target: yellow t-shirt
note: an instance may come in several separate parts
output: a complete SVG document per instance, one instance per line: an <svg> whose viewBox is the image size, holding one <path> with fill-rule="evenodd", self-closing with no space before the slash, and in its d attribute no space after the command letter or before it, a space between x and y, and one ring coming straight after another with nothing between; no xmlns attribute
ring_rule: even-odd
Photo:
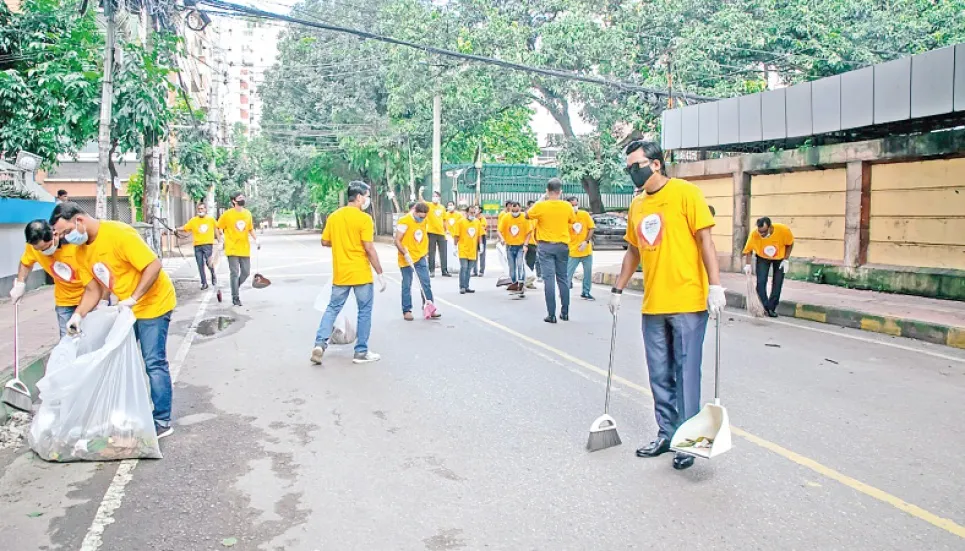
<svg viewBox="0 0 965 551"><path fill-rule="evenodd" d="M429 209L426 219L428 233L439 235L445 235L445 223L446 207L442 205L430 202L426 202Z"/></svg>
<svg viewBox="0 0 965 551"><path fill-rule="evenodd" d="M632 201L628 214L628 224L625 239L630 245L639 248L644 278L644 295L642 313L647 314L664 314L700 312L707 310L708 280L695 236L698 231L716 225L707 204L699 188L684 180L672 179L654 195L641 194Z"/></svg>
<svg viewBox="0 0 965 551"><path fill-rule="evenodd" d="M85 286L95 279L104 287L108 289L121 300L129 299L137 287L144 269L158 258L140 236L135 229L124 223L113 221L101 221L97 237L93 243L80 247L78 255L82 282ZM151 319L159 317L173 310L176 305L175 289L167 273L161 270L155 282L132 309L136 319Z"/></svg>
<svg viewBox="0 0 965 551"><path fill-rule="evenodd" d="M454 233L456 226L460 219L464 218L459 211L455 211L451 212L447 212L445 216L446 231L451 234L455 234Z"/></svg>
<svg viewBox="0 0 965 551"><path fill-rule="evenodd" d="M479 238L478 225L475 220L471 221L467 218L461 218L458 222L452 236L458 240L457 248L459 258L463 259L475 260L478 255L478 248Z"/></svg>
<svg viewBox="0 0 965 551"><path fill-rule="evenodd" d="M742 254L748 254L752 251L759 257L767 259L772 259L783 260L786 256L786 248L794 243L793 235L788 226L778 223L774 223L771 235L765 238L761 237L760 233L755 229L751 231Z"/></svg>
<svg viewBox="0 0 965 551"><path fill-rule="evenodd" d="M196 246L213 244L215 239L215 228L217 224L213 217L209 216L202 217L194 216L184 226L184 230L190 232L193 237L193 245Z"/></svg>
<svg viewBox="0 0 965 551"><path fill-rule="evenodd" d="M595 223L588 212L581 210L576 213L576 220L570 226L569 256L575 258L583 258L592 254L592 242L588 243L582 253L579 249L579 245L586 240L589 230L595 228Z"/></svg>
<svg viewBox="0 0 965 551"><path fill-rule="evenodd" d="M396 232L403 234L401 241L402 245L409 253L413 262L417 262L428 254L429 242L427 234L428 216L421 223L416 221L413 215L410 213L399 219L396 228ZM400 268L408 266L403 255L398 253L398 260Z"/></svg>
<svg viewBox="0 0 965 551"><path fill-rule="evenodd" d="M529 233L529 245L536 245L538 240L536 234L536 220L530 220Z"/></svg>
<svg viewBox="0 0 965 551"><path fill-rule="evenodd" d="M372 270L362 242L372 242L374 238L374 222L372 218L357 207L346 206L339 209L329 216L323 231L322 240L331 242L333 263L333 285L350 286L371 284L373 280Z"/></svg>
<svg viewBox="0 0 965 551"><path fill-rule="evenodd" d="M497 230L503 219L509 216L511 216L511 213L507 211L503 210L504 211L500 211L497 217Z"/></svg>
<svg viewBox="0 0 965 551"><path fill-rule="evenodd" d="M474 220L477 227L477 241L481 241L483 237L488 235L488 220L485 215L481 215Z"/></svg>
<svg viewBox="0 0 965 551"><path fill-rule="evenodd" d="M517 217L512 216L512 213L502 217L499 223L498 231L507 245L514 246L523 245L527 234L530 230L530 222L521 214Z"/></svg>
<svg viewBox="0 0 965 551"><path fill-rule="evenodd" d="M54 279L54 297L56 306L79 306L86 286L81 282L79 262L77 258L78 252L77 246L68 244L61 245L53 255L47 256L38 251L32 246L27 244L20 261L24 266L31 267L36 263L40 265L44 271Z"/></svg>
<svg viewBox="0 0 965 551"><path fill-rule="evenodd" d="M569 226L577 220L571 204L561 200L544 200L533 205L527 213L527 217L536 222L535 228L540 242L559 243L568 244L570 240L569 231Z"/></svg>
<svg viewBox="0 0 965 551"><path fill-rule="evenodd" d="M224 232L225 248L225 256L250 257L250 249L249 232L253 230L253 224L251 212L246 209L239 211L233 208L223 212L216 226Z"/></svg>

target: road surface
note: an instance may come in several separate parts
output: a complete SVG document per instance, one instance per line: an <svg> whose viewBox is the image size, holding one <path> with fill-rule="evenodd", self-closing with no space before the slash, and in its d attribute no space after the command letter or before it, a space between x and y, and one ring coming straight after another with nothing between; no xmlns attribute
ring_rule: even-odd
<svg viewBox="0 0 965 551"><path fill-rule="evenodd" d="M736 428L733 451L681 473L671 468L671 453L655 459L636 459L633 451L656 434L640 335L639 296L627 292L619 320L615 394L612 407L624 445L590 455L584 450L589 424L601 413L612 317L605 308L606 289L596 287L597 303L574 300L570 322L547 325L541 292L516 301L495 286L498 265L492 256L487 277L472 280L478 294L459 296L456 279L432 279L442 320L405 322L401 317L398 270L391 247L378 245L390 282L387 292L376 295L371 349L383 355L380 363L353 366L350 347L331 347L321 368L310 364L309 357L319 316L312 303L331 273L330 253L320 247L318 234L266 234L259 269L274 282L267 290L244 289L241 309L215 302L212 292L198 292L193 259L171 269L183 287L169 343L175 389L176 434L162 441L164 460L102 464L47 465L24 449L0 452L0 525L5 549L168 550L262 549L267 550L513 550L689 548L694 549L965 549L965 435L961 423L965 390L965 352L910 341L795 321L756 321L728 310L721 327L723 401ZM704 398L712 397L713 331L705 342ZM598 252L598 263L616 263L621 252Z"/></svg>

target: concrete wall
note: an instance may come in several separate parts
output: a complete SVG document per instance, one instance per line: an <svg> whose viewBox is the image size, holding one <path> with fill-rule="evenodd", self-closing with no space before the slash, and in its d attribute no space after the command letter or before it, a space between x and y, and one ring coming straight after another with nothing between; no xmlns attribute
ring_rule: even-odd
<svg viewBox="0 0 965 551"><path fill-rule="evenodd" d="M871 167L871 197L870 240L868 247L868 262L874 264L965 270L965 159L960 158L918 162L875 165Z"/></svg>
<svg viewBox="0 0 965 551"><path fill-rule="evenodd" d="M718 253L730 255L732 248L733 222L733 196L734 190L733 177L726 177L691 181L701 189L709 205L713 207L716 213L715 218L716 224L712 232Z"/></svg>
<svg viewBox="0 0 965 551"><path fill-rule="evenodd" d="M789 226L796 237L793 256L842 262L844 251L846 189L846 171L841 169L789 173L754 175L751 181L751 195L750 218L751 223L764 216Z"/></svg>

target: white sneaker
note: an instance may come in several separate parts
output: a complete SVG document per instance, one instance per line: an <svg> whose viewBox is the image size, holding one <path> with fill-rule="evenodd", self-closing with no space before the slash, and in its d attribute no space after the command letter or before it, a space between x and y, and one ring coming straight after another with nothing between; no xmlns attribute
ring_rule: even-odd
<svg viewBox="0 0 965 551"><path fill-rule="evenodd" d="M357 364L361 364L375 362L379 361L381 359L380 355L370 351L363 353L356 353L352 361Z"/></svg>
<svg viewBox="0 0 965 551"><path fill-rule="evenodd" d="M322 346L317 346L313 348L311 355L311 362L316 365L321 365L323 357L325 350Z"/></svg>

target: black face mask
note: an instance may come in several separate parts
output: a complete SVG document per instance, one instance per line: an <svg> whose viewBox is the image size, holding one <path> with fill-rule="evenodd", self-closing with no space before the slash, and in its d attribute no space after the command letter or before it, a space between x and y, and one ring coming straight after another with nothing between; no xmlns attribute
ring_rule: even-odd
<svg viewBox="0 0 965 551"><path fill-rule="evenodd" d="M245 206L246 201L244 200L236 200L236 205L243 207Z"/></svg>
<svg viewBox="0 0 965 551"><path fill-rule="evenodd" d="M642 188L653 174L653 170L649 164L644 166L635 165L628 170L631 179L635 187Z"/></svg>

